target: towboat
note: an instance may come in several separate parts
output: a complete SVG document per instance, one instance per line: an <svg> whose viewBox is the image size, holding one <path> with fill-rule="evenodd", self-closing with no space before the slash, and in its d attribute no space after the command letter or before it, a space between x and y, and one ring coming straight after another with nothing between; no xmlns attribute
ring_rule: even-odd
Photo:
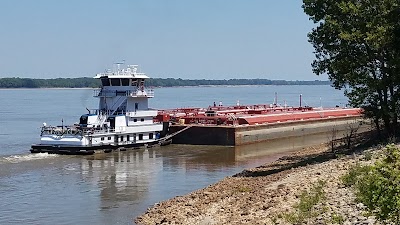
<svg viewBox="0 0 400 225"><path fill-rule="evenodd" d="M92 110L88 109L88 113L81 116L77 124L66 126L48 126L45 122L41 128L40 143L31 146L31 153L38 153L44 152L62 154L92 154L96 152L107 152L117 149L123 149L158 144L160 134L163 129L163 123L152 120L157 114L157 110L149 108L148 103L148 99L154 97L154 91L145 87L145 82L149 77L144 73L139 73L137 65L129 65L125 68L121 68L122 63L118 63L113 71L107 70L106 72L97 74L94 78L100 79L102 85L100 89L94 90L94 97L99 98L99 108Z"/></svg>

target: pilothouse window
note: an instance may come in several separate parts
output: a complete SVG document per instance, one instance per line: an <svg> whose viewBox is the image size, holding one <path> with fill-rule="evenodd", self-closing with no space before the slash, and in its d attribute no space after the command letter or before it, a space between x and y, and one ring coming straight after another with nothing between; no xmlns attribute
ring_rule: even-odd
<svg viewBox="0 0 400 225"><path fill-rule="evenodd" d="M112 86L120 86L120 79L116 78L112 79L111 78L111 82Z"/></svg>
<svg viewBox="0 0 400 225"><path fill-rule="evenodd" d="M121 79L122 86L129 86L129 79L125 78Z"/></svg>
<svg viewBox="0 0 400 225"><path fill-rule="evenodd" d="M101 79L102 85L103 86L110 86L110 80L107 78L103 78Z"/></svg>

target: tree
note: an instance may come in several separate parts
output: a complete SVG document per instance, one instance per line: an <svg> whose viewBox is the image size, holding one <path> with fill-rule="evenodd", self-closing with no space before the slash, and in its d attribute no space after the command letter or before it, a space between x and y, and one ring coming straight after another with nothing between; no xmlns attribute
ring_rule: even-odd
<svg viewBox="0 0 400 225"><path fill-rule="evenodd" d="M382 123L385 132L391 135L395 135L398 124L400 89L400 7L400 0L308 0L303 0L303 10L317 26L308 34L309 42L314 46L316 59L312 62L313 72L318 75L328 74L333 86L338 89L345 88L345 93L349 100L350 105L363 108L366 116L374 120L379 131Z"/></svg>

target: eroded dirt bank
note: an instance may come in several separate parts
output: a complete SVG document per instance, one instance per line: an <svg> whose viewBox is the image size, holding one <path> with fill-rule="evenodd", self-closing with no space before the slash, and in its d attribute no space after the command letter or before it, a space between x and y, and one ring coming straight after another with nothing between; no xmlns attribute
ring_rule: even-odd
<svg viewBox="0 0 400 225"><path fill-rule="evenodd" d="M180 196L157 204L135 220L136 224L197 224L201 225L212 224L292 224L283 215L290 214L295 210L294 206L299 202L299 197L303 191L309 190L320 181L326 182L323 188L325 199L315 206L317 213L311 218L307 219L303 224L380 224L371 216L367 218L364 205L355 203L355 197L351 189L344 186L340 179L354 163L369 164L374 160L365 160L364 154L370 154L374 149L369 149L360 153L334 154L324 145L320 146L304 149L281 158L275 162L252 169L246 170L232 177L228 177L217 183L184 196Z"/></svg>

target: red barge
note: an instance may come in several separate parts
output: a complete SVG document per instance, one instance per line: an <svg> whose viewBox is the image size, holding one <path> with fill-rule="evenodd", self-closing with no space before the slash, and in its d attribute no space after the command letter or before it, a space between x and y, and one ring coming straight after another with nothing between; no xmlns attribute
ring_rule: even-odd
<svg viewBox="0 0 400 225"><path fill-rule="evenodd" d="M214 105L207 108L180 108L168 110L159 110L156 120L164 122L169 124L168 130L164 135L171 138L173 143L180 144L213 145L235 146L291 137L307 137L308 135L328 133L333 129L344 132L352 126L359 126L362 116L362 111L358 108L315 108L307 106L303 107L296 107L278 106L274 104L268 105L263 104L255 105L217 106Z"/></svg>

